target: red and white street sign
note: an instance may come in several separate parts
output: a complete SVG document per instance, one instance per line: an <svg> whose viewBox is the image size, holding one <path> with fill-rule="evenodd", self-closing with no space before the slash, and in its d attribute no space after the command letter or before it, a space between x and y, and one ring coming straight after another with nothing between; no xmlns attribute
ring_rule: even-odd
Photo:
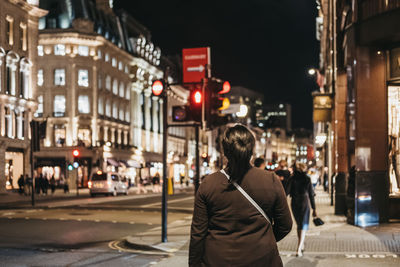
<svg viewBox="0 0 400 267"><path fill-rule="evenodd" d="M183 83L199 83L203 80L201 79L206 77L206 65L210 64L210 47L203 47L199 48L191 48L182 50L183 78Z"/></svg>

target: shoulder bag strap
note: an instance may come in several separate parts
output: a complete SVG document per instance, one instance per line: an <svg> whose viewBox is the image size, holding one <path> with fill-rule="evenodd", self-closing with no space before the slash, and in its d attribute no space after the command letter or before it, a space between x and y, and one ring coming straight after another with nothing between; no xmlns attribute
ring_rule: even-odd
<svg viewBox="0 0 400 267"><path fill-rule="evenodd" d="M272 225L270 220L269 218L259 205L246 193L242 187L235 182L233 182L233 184L244 197L260 212L270 225ZM226 176L229 181L230 179L230 178L228 174L227 174L223 169L219 171Z"/></svg>

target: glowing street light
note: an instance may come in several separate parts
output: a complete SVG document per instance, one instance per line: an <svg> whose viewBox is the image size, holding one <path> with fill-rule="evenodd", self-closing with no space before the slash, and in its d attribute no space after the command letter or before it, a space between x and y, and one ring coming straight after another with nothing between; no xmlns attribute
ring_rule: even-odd
<svg viewBox="0 0 400 267"><path fill-rule="evenodd" d="M308 70L308 74L312 76L316 74L316 69L315 68L311 68Z"/></svg>
<svg viewBox="0 0 400 267"><path fill-rule="evenodd" d="M246 105L242 104L241 103L239 110L240 111L236 113L236 117L237 116L240 118L242 118L246 116L248 112L248 107Z"/></svg>

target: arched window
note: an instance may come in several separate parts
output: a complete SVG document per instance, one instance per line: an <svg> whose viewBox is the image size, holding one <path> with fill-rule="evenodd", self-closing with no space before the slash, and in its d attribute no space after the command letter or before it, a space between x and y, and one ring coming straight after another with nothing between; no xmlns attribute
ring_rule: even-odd
<svg viewBox="0 0 400 267"><path fill-rule="evenodd" d="M6 54L4 49L1 46L0 48L0 91L3 91L2 84L3 66L4 58Z"/></svg>
<svg viewBox="0 0 400 267"><path fill-rule="evenodd" d="M20 63L20 89L19 96L22 98L31 98L31 92L29 91L30 85L29 87L30 79L30 69L32 65L32 64L28 59L24 58L23 58Z"/></svg>
<svg viewBox="0 0 400 267"><path fill-rule="evenodd" d="M5 120L5 136L8 137L12 137L13 127L12 119L12 115L10 109L10 107L6 106L5 108L4 106Z"/></svg>
<svg viewBox="0 0 400 267"><path fill-rule="evenodd" d="M6 57L6 93L11 95L15 95L16 93L16 78L17 62L18 62L20 58L15 52L12 51L8 52L8 53Z"/></svg>

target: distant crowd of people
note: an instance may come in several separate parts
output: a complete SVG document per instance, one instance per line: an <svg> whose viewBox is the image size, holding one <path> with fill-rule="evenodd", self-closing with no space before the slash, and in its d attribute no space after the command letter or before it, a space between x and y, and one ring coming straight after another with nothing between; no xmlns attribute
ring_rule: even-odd
<svg viewBox="0 0 400 267"><path fill-rule="evenodd" d="M57 187L62 187L65 193L69 193L69 188L68 183L66 179L62 177L57 182L53 174L50 179L40 174L33 179L26 174L25 176L23 175L20 176L17 182L19 187L18 191L20 194L29 195L31 194L32 187L32 183L34 180L35 189L35 193L38 194L47 195L50 189L51 194L54 194Z"/></svg>

